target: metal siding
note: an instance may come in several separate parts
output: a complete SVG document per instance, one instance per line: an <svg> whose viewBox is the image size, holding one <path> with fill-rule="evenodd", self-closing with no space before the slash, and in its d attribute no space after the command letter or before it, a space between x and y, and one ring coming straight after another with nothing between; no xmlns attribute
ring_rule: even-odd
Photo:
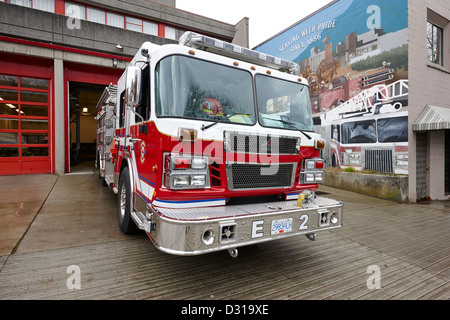
<svg viewBox="0 0 450 320"><path fill-rule="evenodd" d="M416 193L417 199L423 199L427 197L427 169L426 171L427 163L427 133L421 133L416 135L416 155L417 159L416 170Z"/></svg>
<svg viewBox="0 0 450 320"><path fill-rule="evenodd" d="M418 118L414 123L413 128L414 131L424 131L437 130L450 129L450 109L427 105L424 109Z"/></svg>

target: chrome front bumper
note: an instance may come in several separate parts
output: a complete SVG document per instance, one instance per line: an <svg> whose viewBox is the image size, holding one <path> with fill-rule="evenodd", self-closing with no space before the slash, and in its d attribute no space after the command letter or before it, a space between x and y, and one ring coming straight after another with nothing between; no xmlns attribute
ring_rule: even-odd
<svg viewBox="0 0 450 320"><path fill-rule="evenodd" d="M199 208L186 208L178 209L153 207L145 214L138 212L133 213L133 219L139 227L146 232L157 248L166 253L177 255L198 255L223 250L229 250L243 246L300 235L312 235L317 232L339 228L343 226L343 203L332 199L316 197L314 203L300 208L296 206L297 201L286 201L240 205Z"/></svg>

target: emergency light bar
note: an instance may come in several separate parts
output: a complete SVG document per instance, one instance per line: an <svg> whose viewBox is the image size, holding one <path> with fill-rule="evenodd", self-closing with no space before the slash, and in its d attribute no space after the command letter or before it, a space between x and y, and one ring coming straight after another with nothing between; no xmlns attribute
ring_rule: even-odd
<svg viewBox="0 0 450 320"><path fill-rule="evenodd" d="M300 68L298 64L293 62L269 55L237 45L233 44L210 37L192 32L186 32L179 38L179 44L202 50L208 51L216 53L248 62L253 63L285 72L288 72L295 75L300 75Z"/></svg>

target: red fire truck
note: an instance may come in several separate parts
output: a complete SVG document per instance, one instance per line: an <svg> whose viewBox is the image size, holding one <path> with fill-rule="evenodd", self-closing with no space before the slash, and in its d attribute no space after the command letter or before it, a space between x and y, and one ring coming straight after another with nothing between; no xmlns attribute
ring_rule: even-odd
<svg viewBox="0 0 450 320"><path fill-rule="evenodd" d="M226 250L235 258L239 247L303 234L313 241L317 232L342 227L343 205L340 201L317 196L315 192L323 178L324 161L319 157L325 142L314 131L307 81L299 76L299 69L297 64L202 35L186 32L177 44L159 46L148 42L144 43L118 82L106 88L97 106L98 140L97 164L102 182L118 195L117 211L119 227L126 234L143 229L157 248L167 253L179 255L193 255Z"/></svg>

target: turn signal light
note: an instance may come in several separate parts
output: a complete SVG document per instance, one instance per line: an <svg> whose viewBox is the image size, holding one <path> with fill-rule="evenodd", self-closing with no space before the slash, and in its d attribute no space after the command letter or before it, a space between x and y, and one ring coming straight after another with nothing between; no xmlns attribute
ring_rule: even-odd
<svg viewBox="0 0 450 320"><path fill-rule="evenodd" d="M190 158L175 158L174 161L174 169L178 170L185 169L189 169L190 167Z"/></svg>
<svg viewBox="0 0 450 320"><path fill-rule="evenodd" d="M325 147L325 141L321 140L316 140L315 143L315 148L321 150L323 150Z"/></svg>
<svg viewBox="0 0 450 320"><path fill-rule="evenodd" d="M316 161L315 164L316 169L323 169L324 167L324 162L322 161Z"/></svg>

